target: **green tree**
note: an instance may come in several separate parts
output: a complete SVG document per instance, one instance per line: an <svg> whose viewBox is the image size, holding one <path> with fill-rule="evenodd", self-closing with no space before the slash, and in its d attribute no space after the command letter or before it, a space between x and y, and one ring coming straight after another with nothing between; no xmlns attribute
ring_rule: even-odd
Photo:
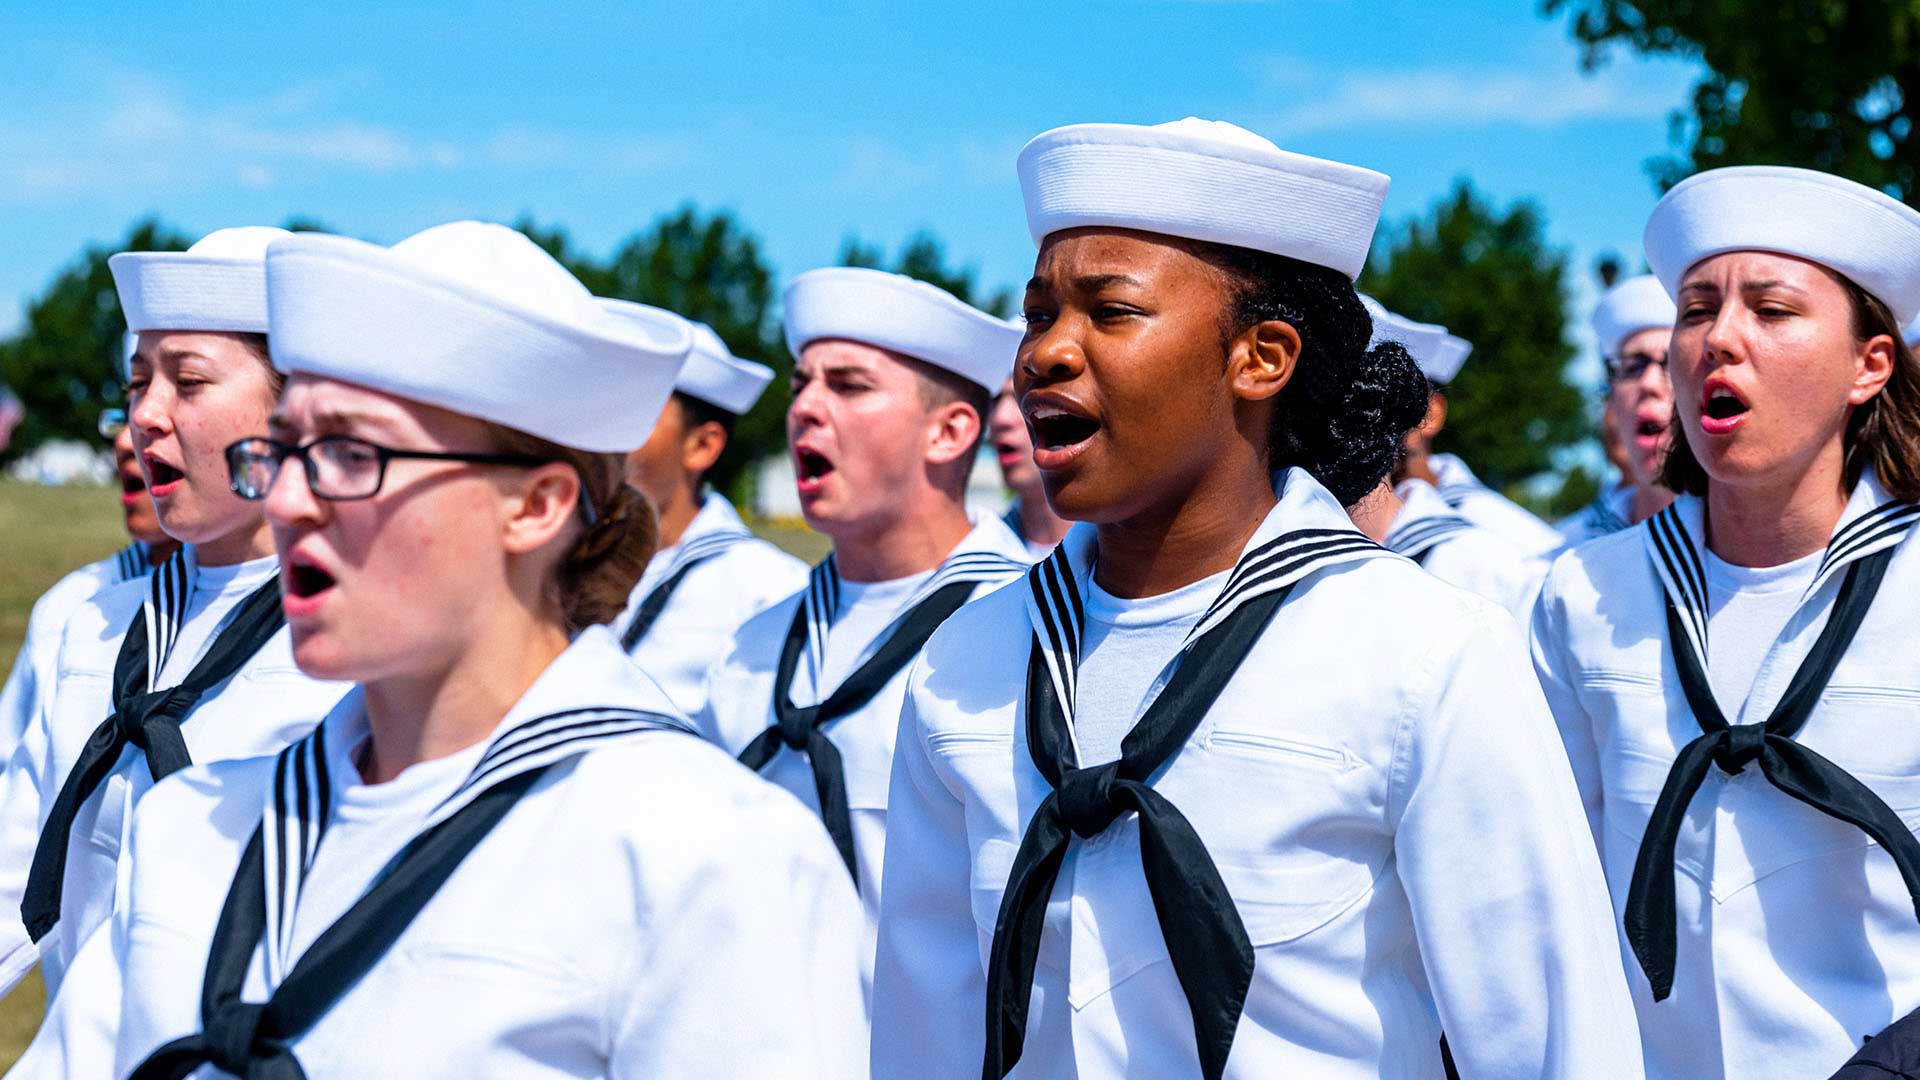
<svg viewBox="0 0 1920 1080"><path fill-rule="evenodd" d="M1568 16L1571 34L1583 47L1583 65L1590 70L1603 62L1610 47L1622 46L1639 53L1699 59L1707 70L1693 88L1689 107L1673 114L1670 140L1679 154L1648 163L1663 190L1695 171L1733 164L1795 164L1836 173L1915 202L1917 149L1912 139L1920 76L1920 7L1906 0L1784 0L1771 4L1734 0L1542 0L1541 11L1546 17Z"/></svg>
<svg viewBox="0 0 1920 1080"><path fill-rule="evenodd" d="M153 218L136 223L119 244L91 246L57 275L46 291L29 304L21 332L0 344L0 384L10 385L27 412L9 447L9 453L22 453L50 439L95 439L99 412L124 400L121 366L126 326L108 264L109 256L123 251L183 250L190 241Z"/></svg>
<svg viewBox="0 0 1920 1080"><path fill-rule="evenodd" d="M1575 352L1566 334L1566 255L1545 243L1543 219L1526 201L1496 210L1464 180L1434 204L1426 218L1407 221L1385 232L1386 248L1370 259L1359 287L1390 310L1416 320L1441 324L1473 344L1474 352L1448 390L1449 418L1435 448L1461 454L1487 483L1508 489L1553 467L1556 451L1589 435L1580 391L1566 380L1566 368Z"/></svg>
<svg viewBox="0 0 1920 1080"><path fill-rule="evenodd" d="M883 251L876 245L866 244L852 236L843 242L839 260L841 265L887 270L927 282L945 290L964 302L1002 318L1010 317L1014 311L1014 296L1012 290L1003 288L990 294L978 283L975 269L971 267L951 267L947 265L944 246L931 232L922 230L909 237L892 263L888 266Z"/></svg>

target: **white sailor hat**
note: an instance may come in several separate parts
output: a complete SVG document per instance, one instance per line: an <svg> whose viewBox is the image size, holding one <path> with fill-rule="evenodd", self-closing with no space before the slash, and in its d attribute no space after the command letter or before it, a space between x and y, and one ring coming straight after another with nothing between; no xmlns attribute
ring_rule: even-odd
<svg viewBox="0 0 1920 1080"><path fill-rule="evenodd" d="M1840 273L1887 305L1902 326L1920 315L1920 212L1878 191L1834 175L1807 169L1770 166L1742 166L1708 170L1680 182L1658 202L1647 223L1643 242L1650 266L1670 295L1676 295L1684 274L1707 257L1741 249L1771 252L1807 259Z"/></svg>
<svg viewBox="0 0 1920 1080"><path fill-rule="evenodd" d="M882 348L949 370L995 393L1010 376L1024 329L974 308L933 285L902 275L864 268L834 267L812 270L798 276L788 285L783 298L785 339L796 359L808 343L824 339L847 339Z"/></svg>
<svg viewBox="0 0 1920 1080"><path fill-rule="evenodd" d="M1656 276L1650 274L1633 277L1617 283L1601 297L1591 316L1591 325L1600 354L1604 359L1615 359L1625 339L1643 330L1656 328L1671 329L1676 319L1676 307L1666 288Z"/></svg>
<svg viewBox="0 0 1920 1080"><path fill-rule="evenodd" d="M1920 347L1920 316L1904 325L1902 335L1905 342L1910 348Z"/></svg>
<svg viewBox="0 0 1920 1080"><path fill-rule="evenodd" d="M719 335L705 324L687 320L692 339L691 351L673 387L675 391L698 399L737 416L743 415L752 408L775 374L769 367L734 356ZM662 309L629 301L603 298L602 303L611 311L624 317L647 319L674 314Z"/></svg>
<svg viewBox="0 0 1920 1080"><path fill-rule="evenodd" d="M274 243L266 256L274 361L280 369L337 379L501 424L568 447L593 452L624 452L642 445L664 405L693 340L686 321L663 312L650 318L615 317L551 256L514 229L465 220L427 229L389 248L333 236L301 234Z"/></svg>
<svg viewBox="0 0 1920 1080"><path fill-rule="evenodd" d="M1472 349L1471 344L1437 324L1416 322L1389 311L1371 297L1361 294L1360 299L1371 315L1373 323L1373 334L1370 344L1391 340L1402 344L1431 383L1444 386L1455 377Z"/></svg>
<svg viewBox="0 0 1920 1080"><path fill-rule="evenodd" d="M130 332L158 330L267 333L269 328L264 270L265 253L271 242L293 235L285 230L264 225L221 229L207 235L183 252L122 252L109 258L109 266Z"/></svg>
<svg viewBox="0 0 1920 1080"><path fill-rule="evenodd" d="M1364 265L1389 182L1388 176L1368 169L1284 151L1265 139L1233 124L1190 118L1158 125L1082 124L1053 129L1034 138L1020 153L1017 166L1034 242L1060 230L1091 226L1130 229L1269 252L1337 270L1354 280Z"/></svg>

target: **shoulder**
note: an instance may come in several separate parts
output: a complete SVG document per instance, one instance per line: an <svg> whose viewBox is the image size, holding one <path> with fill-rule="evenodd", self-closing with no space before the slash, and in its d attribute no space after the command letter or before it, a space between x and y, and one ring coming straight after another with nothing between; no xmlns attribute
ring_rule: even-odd
<svg viewBox="0 0 1920 1080"><path fill-rule="evenodd" d="M65 619L58 624L60 666L63 671L72 663L88 663L90 658L111 666L117 646L140 609L147 594L146 578L137 578L103 586L73 602Z"/></svg>
<svg viewBox="0 0 1920 1080"><path fill-rule="evenodd" d="M29 634L40 636L55 635L71 613L88 599L113 582L112 568L114 560L110 558L72 571L46 590L33 605L29 618Z"/></svg>
<svg viewBox="0 0 1920 1080"><path fill-rule="evenodd" d="M1591 538L1563 552L1553 560L1547 575L1543 596L1559 601L1591 599L1604 592L1616 592L1637 580L1649 580L1651 567L1647 560L1645 530L1645 523Z"/></svg>
<svg viewBox="0 0 1920 1080"><path fill-rule="evenodd" d="M725 657L721 662L725 665L751 669L764 668L772 670L789 627L803 598L804 578L799 589L758 612L741 624Z"/></svg>
<svg viewBox="0 0 1920 1080"><path fill-rule="evenodd" d="M276 754L195 764L160 779L137 803L134 813L133 843L136 868L140 863L140 849L162 847L173 850L198 847L209 841L245 843L261 819L280 756Z"/></svg>
<svg viewBox="0 0 1920 1080"><path fill-rule="evenodd" d="M731 544L704 567L712 573L723 573L740 587L775 597L783 597L805 586L809 569L808 565L766 540L757 537Z"/></svg>
<svg viewBox="0 0 1920 1080"><path fill-rule="evenodd" d="M1024 574L1003 582L984 584L937 628L923 651L923 661L944 662L971 656L984 662L983 653L994 654L1016 644L1023 658L1029 638L1030 623L1026 605L1028 578Z"/></svg>

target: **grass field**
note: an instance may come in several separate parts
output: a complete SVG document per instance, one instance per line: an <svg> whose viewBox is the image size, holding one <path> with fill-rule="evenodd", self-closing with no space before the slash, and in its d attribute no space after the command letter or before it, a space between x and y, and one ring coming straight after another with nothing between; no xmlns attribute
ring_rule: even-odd
<svg viewBox="0 0 1920 1080"><path fill-rule="evenodd" d="M9 671L25 632L30 608L39 595L68 571L109 554L126 543L114 490L100 487L47 488L0 480L0 569L0 660ZM42 989L36 976L30 978L0 1003L0 1071L11 1065L31 1039L44 1008ZM829 547L825 538L796 523L755 523L757 532L811 563L824 556Z"/></svg>

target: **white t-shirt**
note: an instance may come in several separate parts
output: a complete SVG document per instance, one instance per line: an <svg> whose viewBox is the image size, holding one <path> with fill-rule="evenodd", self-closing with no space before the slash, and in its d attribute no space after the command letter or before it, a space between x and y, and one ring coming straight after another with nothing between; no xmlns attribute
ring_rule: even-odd
<svg viewBox="0 0 1920 1080"><path fill-rule="evenodd" d="M1818 551L1780 566L1752 568L1727 563L1708 550L1703 552L1709 605L1707 678L1723 714L1732 722L1739 722L1739 716L1765 659L1800 604L1819 567L1824 551ZM1797 664L1803 657L1787 658Z"/></svg>
<svg viewBox="0 0 1920 1080"><path fill-rule="evenodd" d="M928 580L934 571L929 571L886 581L862 583L842 580L839 585L839 612L828 635L823 658L824 670L816 685L823 687L822 700L850 676L867 655L869 646L903 613L902 606L920 586Z"/></svg>
<svg viewBox="0 0 1920 1080"><path fill-rule="evenodd" d="M1119 758L1123 739L1144 711L1149 692L1223 586L1228 570L1167 593L1135 600L1115 597L1090 579L1084 609L1085 621L1074 715L1076 746L1083 768Z"/></svg>

